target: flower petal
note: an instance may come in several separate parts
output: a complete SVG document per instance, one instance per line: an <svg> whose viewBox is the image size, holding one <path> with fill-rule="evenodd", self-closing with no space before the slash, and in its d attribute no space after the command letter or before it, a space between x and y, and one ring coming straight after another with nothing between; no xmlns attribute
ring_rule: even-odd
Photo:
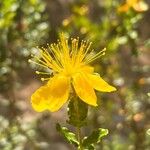
<svg viewBox="0 0 150 150"><path fill-rule="evenodd" d="M60 75L56 75L49 81L47 85L43 86L36 91L32 96L31 99L32 105L35 110L39 112L43 111L47 109L53 112L59 110L57 109L61 108L64 103L68 100L69 94L69 79L67 77Z"/></svg>
<svg viewBox="0 0 150 150"><path fill-rule="evenodd" d="M46 85L44 86L43 86L38 89L32 94L31 99L32 107L33 107L35 111L40 112L41 112L47 109L48 108L47 103L47 102L51 100L49 100L50 94L49 96L50 87Z"/></svg>
<svg viewBox="0 0 150 150"><path fill-rule="evenodd" d="M94 68L88 65L86 65L87 66L84 66L81 68L81 72L86 73L93 73L94 72Z"/></svg>
<svg viewBox="0 0 150 150"><path fill-rule="evenodd" d="M90 105L97 106L97 98L95 94L94 89L90 85L86 79L83 74L79 73L78 73L74 75L73 78L73 85L75 90L77 94L80 98L82 100L86 103Z"/></svg>
<svg viewBox="0 0 150 150"><path fill-rule="evenodd" d="M68 77L61 75L59 75L55 77L50 81L49 80L48 85L51 86L51 92L50 90L51 98L51 104L49 108L49 110L53 112L54 111L56 111L68 100L70 88L70 79Z"/></svg>
<svg viewBox="0 0 150 150"><path fill-rule="evenodd" d="M116 88L110 85L106 82L98 75L87 74L89 75L86 76L88 81L94 89L95 89L99 91L107 92L111 92L116 90Z"/></svg>

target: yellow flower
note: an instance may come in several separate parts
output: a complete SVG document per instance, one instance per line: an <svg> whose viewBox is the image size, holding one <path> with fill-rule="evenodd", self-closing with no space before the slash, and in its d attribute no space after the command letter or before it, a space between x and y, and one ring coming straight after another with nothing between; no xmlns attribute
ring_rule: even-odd
<svg viewBox="0 0 150 150"><path fill-rule="evenodd" d="M48 46L48 49L43 49L45 48L40 49L40 56L33 56L33 60L29 60L41 66L51 70L53 77L49 78L47 84L41 87L35 91L31 97L31 102L34 109L39 112L46 110L52 111L52 112L56 111L61 108L63 104L67 101L72 90L74 90L81 100L90 105L97 106L97 98L94 89L105 92L111 92L116 90L116 88L110 85L102 79L99 75L94 73L94 68L89 65L89 63L105 54L105 49L101 51L96 54L90 50L91 43L83 41L79 44L79 38L75 39L71 39L71 47L68 46L68 38L67 40L62 33L60 36L60 40L56 45L55 43ZM45 74L47 73L38 72L37 70L36 74ZM44 80L44 78L41 79ZM49 53L48 51L49 48Z"/></svg>
<svg viewBox="0 0 150 150"><path fill-rule="evenodd" d="M120 12L126 12L131 8L133 8L135 11L140 12L148 10L148 5L142 0L126 0L126 3L119 7L118 10Z"/></svg>

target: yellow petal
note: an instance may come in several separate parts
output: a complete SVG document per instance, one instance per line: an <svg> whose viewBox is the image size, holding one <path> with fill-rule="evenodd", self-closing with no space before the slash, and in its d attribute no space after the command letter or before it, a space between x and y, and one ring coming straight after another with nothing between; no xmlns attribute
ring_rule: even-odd
<svg viewBox="0 0 150 150"><path fill-rule="evenodd" d="M87 74L89 75L86 76L88 81L94 89L95 89L99 91L107 92L111 92L116 90L116 88L110 85L106 82L98 75Z"/></svg>
<svg viewBox="0 0 150 150"><path fill-rule="evenodd" d="M79 73L78 73L74 75L73 78L73 85L76 92L80 99L84 101L86 103L90 105L97 106L97 98L95 94L94 90L91 85L90 85L86 79L83 74Z"/></svg>
<svg viewBox="0 0 150 150"><path fill-rule="evenodd" d="M60 75L56 75L49 81L47 85L43 86L36 91L32 96L31 99L32 105L35 110L39 112L46 110L48 110L52 112L56 111L61 108L64 103L68 100L69 92L69 79L67 77Z"/></svg>
<svg viewBox="0 0 150 150"><path fill-rule="evenodd" d="M88 65L85 65L87 66L83 66L81 69L81 72L88 73L93 73L94 72L94 68Z"/></svg>
<svg viewBox="0 0 150 150"><path fill-rule="evenodd" d="M61 75L57 75L57 76L52 79L52 80L48 82L48 85L51 86L51 92L50 90L51 100L51 104L49 108L50 111L56 111L68 100L70 88L70 81L68 77Z"/></svg>
<svg viewBox="0 0 150 150"><path fill-rule="evenodd" d="M48 108L48 104L47 106L49 100L50 94L49 96L50 87L46 85L44 86L43 86L38 89L32 94L31 99L32 106L35 111L40 112L41 112L47 109Z"/></svg>

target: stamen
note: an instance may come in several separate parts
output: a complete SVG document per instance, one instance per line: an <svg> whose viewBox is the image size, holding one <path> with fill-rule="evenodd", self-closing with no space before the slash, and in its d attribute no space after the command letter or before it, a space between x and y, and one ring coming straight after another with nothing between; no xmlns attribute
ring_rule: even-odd
<svg viewBox="0 0 150 150"><path fill-rule="evenodd" d="M71 49L71 53L70 54L72 58L72 61L74 61L76 56L78 52L79 41L79 37L76 38L78 39L71 39L71 44L72 42Z"/></svg>
<svg viewBox="0 0 150 150"><path fill-rule="evenodd" d="M80 58L82 62L83 60L86 56L87 54L90 50L90 48L92 44L92 42L86 42L85 45L85 50L81 58ZM92 50L91 49L91 51L92 51Z"/></svg>
<svg viewBox="0 0 150 150"><path fill-rule="evenodd" d="M33 63L45 68L50 68L48 67L47 66L37 62L30 59L28 61L29 63Z"/></svg>
<svg viewBox="0 0 150 150"><path fill-rule="evenodd" d="M36 74L49 75L53 73L44 72L36 71L35 71Z"/></svg>
<svg viewBox="0 0 150 150"><path fill-rule="evenodd" d="M68 44L68 40L62 33L60 36L60 40L57 41L57 43L51 44L47 44L47 48L41 47L43 48L39 48L38 47L39 51L38 55L32 55L33 58L28 61L31 62L32 62L42 67L44 67L51 70L48 74L47 72L36 71L36 74L50 75L52 70L52 73L61 73L62 71L71 72L73 68L77 68L80 67L81 64L87 64L104 55L105 55L106 48L97 53L95 53L90 49L92 42L87 41L83 40L79 43L79 37L71 39L71 43L70 48ZM42 81L49 80L49 78L41 78Z"/></svg>
<svg viewBox="0 0 150 150"><path fill-rule="evenodd" d="M40 57L34 56L32 57L36 59L36 61L37 61L41 64L48 67L49 68L51 68L51 65L49 64L44 60L44 61L39 58ZM42 57L43 59L43 56Z"/></svg>
<svg viewBox="0 0 150 150"><path fill-rule="evenodd" d="M57 44L53 43L55 44L48 45L50 46L48 47L52 53L55 59L58 64L59 67L62 67L61 60L61 53L59 52L61 52Z"/></svg>
<svg viewBox="0 0 150 150"><path fill-rule="evenodd" d="M48 66L54 70L59 72L61 69L60 67L55 60L54 61L50 55L48 56L42 49L41 51L42 57L44 61L45 61Z"/></svg>
<svg viewBox="0 0 150 150"><path fill-rule="evenodd" d="M105 55L106 48L104 48L104 49L97 53L96 55L90 56L90 55L89 53L89 58L85 60L86 65L87 64L97 59L98 58L99 58L104 55ZM87 57L86 56L86 58L87 58Z"/></svg>

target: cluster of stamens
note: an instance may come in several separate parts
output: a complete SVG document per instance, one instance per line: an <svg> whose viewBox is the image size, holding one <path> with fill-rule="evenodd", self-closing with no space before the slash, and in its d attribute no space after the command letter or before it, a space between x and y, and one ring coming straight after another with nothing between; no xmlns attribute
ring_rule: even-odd
<svg viewBox="0 0 150 150"><path fill-rule="evenodd" d="M75 69L80 68L80 65L86 65L90 63L96 59L104 55L106 50L106 48L105 48L97 53L95 54L93 50L90 49L92 43L87 41L83 41L83 39L80 44L79 42L79 38L72 38L71 41L71 46L69 47L68 43L68 39L65 38L63 34L61 34L60 39L58 42L53 44L47 45L47 48L37 48L39 49L40 55L38 56L34 55L34 57L32 54L32 59L28 59L30 60L28 61L36 64L41 67L49 70L51 72L48 72L36 71L36 74L41 75L46 75L50 76L54 73L66 72L69 74L71 74L71 69ZM43 81L51 79L49 77L47 78L44 77L40 79Z"/></svg>

